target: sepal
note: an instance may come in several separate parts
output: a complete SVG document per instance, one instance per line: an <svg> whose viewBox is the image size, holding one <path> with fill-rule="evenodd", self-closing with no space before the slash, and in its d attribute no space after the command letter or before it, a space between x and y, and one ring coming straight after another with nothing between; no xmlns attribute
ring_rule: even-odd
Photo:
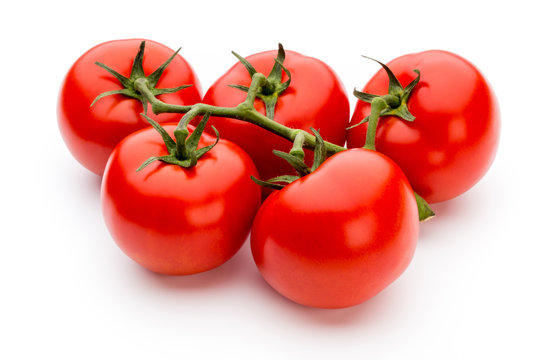
<svg viewBox="0 0 540 360"><path fill-rule="evenodd" d="M276 150L272 152L277 156L287 161L296 171L298 175L283 175L264 181L256 178L252 176L252 180L256 182L258 185L270 188L275 190L279 190L304 176L308 175L314 171L326 160L327 154L324 141L318 131L313 128L311 128L316 140L315 141L313 165L310 167L305 164L304 159L304 155L302 148L303 140L299 143L295 140L293 147L289 153ZM296 135L302 135L302 139L304 138L301 132Z"/></svg>
<svg viewBox="0 0 540 360"><path fill-rule="evenodd" d="M154 96L176 92L194 85L183 85L171 88L155 88L164 71L180 50L180 48L157 69L148 76L145 75L143 67L143 62L145 47L145 41L142 41L132 66L129 78L119 73L105 64L98 62L94 63L104 69L115 77L119 81L123 88L124 89L107 91L100 94L94 99L90 106L92 106L101 99L107 96L120 94L138 100L142 103L144 112L146 115L148 107L148 102L142 94L136 90L135 83L138 79L146 79L147 84L150 91Z"/></svg>
<svg viewBox="0 0 540 360"><path fill-rule="evenodd" d="M161 136L169 154L164 156L150 157L136 170L139 171L155 161L161 161L166 163L180 166L185 168L189 168L195 166L200 158L213 148L218 143L220 138L219 133L216 128L212 126L216 136L216 140L213 144L197 149L205 127L209 119L210 115L208 112L190 135L187 125L174 129L174 135L175 139L173 139L161 125L146 115L141 114L153 127Z"/></svg>
<svg viewBox="0 0 540 360"><path fill-rule="evenodd" d="M408 109L408 102L411 94L415 87L419 83L420 77L420 71L416 69L413 70L418 76L404 88L389 67L385 64L377 60L364 56L366 58L374 61L381 65L387 74L389 80L388 93L385 95L378 95L362 92L355 89L353 93L358 99L367 103L371 103L376 98L384 98L388 106L380 112L380 116L395 116L411 123L415 118ZM367 116L358 123L347 128L348 130L365 123L369 121L369 116Z"/></svg>
<svg viewBox="0 0 540 360"><path fill-rule="evenodd" d="M257 92L256 97L263 101L265 105L266 115L269 119L274 119L275 109L279 96L289 87L291 80L291 73L283 64L285 60L285 51L281 43L278 47L278 53L274 61L273 67L265 82ZM257 71L250 62L233 51L232 53L247 70L251 79L257 72ZM244 85L230 84L229 86L233 88L238 89L245 92L249 92L249 87ZM282 83L282 70L287 76L287 80Z"/></svg>
<svg viewBox="0 0 540 360"><path fill-rule="evenodd" d="M269 188L275 190L280 190L286 186L287 185L299 179L300 177L301 176L289 175L282 175L265 181L255 178L257 177L251 176L252 180L257 184L261 186Z"/></svg>
<svg viewBox="0 0 540 360"><path fill-rule="evenodd" d="M422 222L427 220L435 216L435 212L432 210L427 202L415 192L416 193L414 193L418 209L419 216L419 220Z"/></svg>
<svg viewBox="0 0 540 360"><path fill-rule="evenodd" d="M314 134L316 139L316 143L314 149L314 159L313 164L311 168L311 172L315 171L326 159L327 155L326 147L322 138L319 132L313 128L311 128L311 130Z"/></svg>
<svg viewBox="0 0 540 360"><path fill-rule="evenodd" d="M283 159L289 163L296 171L299 175L299 176L303 176L307 175L311 173L311 169L304 163L304 161L293 155L292 154L276 150L273 150L273 154Z"/></svg>

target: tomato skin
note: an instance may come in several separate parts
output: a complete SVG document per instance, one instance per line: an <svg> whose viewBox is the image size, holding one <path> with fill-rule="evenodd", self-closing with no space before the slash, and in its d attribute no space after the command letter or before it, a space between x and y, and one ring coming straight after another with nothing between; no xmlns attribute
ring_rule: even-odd
<svg viewBox="0 0 540 360"><path fill-rule="evenodd" d="M291 82L288 88L279 96L275 110L275 121L291 128L298 128L310 132L310 126L319 131L323 138L338 145L344 145L346 137L346 131L349 121L350 105L343 84L331 68L320 60L287 50L284 65L291 73ZM238 144L247 152L254 161L259 171L261 178L265 180L279 175L293 174L294 170L284 161L272 154L272 149L288 152L292 146L290 142L255 125L235 119L212 117L209 122L217 128L221 136ZM210 87L203 98L203 102L211 105L233 107L244 101L246 97L246 92L230 87L229 85L250 85L251 80L248 72L242 64L236 63ZM258 72L268 75L273 67L277 51L267 51L246 57ZM255 107L262 114L266 113L264 103L256 98ZM306 151L306 163L312 162L312 151ZM283 74L283 82L288 78Z"/></svg>
<svg viewBox="0 0 540 360"><path fill-rule="evenodd" d="M148 157L169 154L159 135L153 128L147 128L128 136L115 148L107 164L102 183L102 209L106 225L118 246L130 257L144 267L154 272L171 275L180 275L196 273L212 269L222 264L235 254L247 237L253 220L260 203L260 188L250 179L251 175L257 176L256 168L247 154L236 145L223 139L210 151L200 158L195 167L187 169L157 161L138 172L135 171ZM204 133L199 147L212 144L216 139ZM171 134L176 125L170 124L163 127Z"/></svg>
<svg viewBox="0 0 540 360"><path fill-rule="evenodd" d="M276 290L287 298L304 305L325 308L340 308L356 305L374 296L398 277L411 261L416 245L418 234L418 212L413 191L403 173L396 164L382 154L367 149L353 149L338 153L327 160L314 172L271 194L264 202L255 219L252 229L251 246L254 259L264 279Z"/></svg>
<svg viewBox="0 0 540 360"><path fill-rule="evenodd" d="M413 91L409 101L409 110L416 118L412 123L390 116L381 118L377 129L376 142L377 150L389 156L402 168L417 193L430 203L435 203L451 199L465 192L481 179L489 168L496 154L500 132L500 116L495 94L486 80L476 67L462 57L446 51L433 50L401 56L387 64L404 87L417 76L412 69L419 69L421 73L420 82ZM388 88L388 77L384 71L379 71L367 84L363 91L379 95L385 94ZM362 147L365 142L367 123L351 129L348 133L348 147ZM351 124L356 124L370 113L370 105L359 100L352 117Z"/></svg>
<svg viewBox="0 0 540 360"><path fill-rule="evenodd" d="M122 88L120 82L104 69L94 64L100 62L129 78L134 59L142 39L112 40L99 44L86 52L72 65L63 82L59 96L57 109L58 123L63 138L74 157L85 167L98 175L102 175L109 155L119 141L131 133L149 125L141 115L143 108L140 101L121 95L113 95L102 98L91 107L91 103L101 93ZM200 102L202 91L199 81L191 67L181 56L177 55L165 70L156 87L167 88L192 84L193 86L171 94L159 95L160 100L173 104L186 105ZM151 74L175 52L162 44L147 39L143 65L146 75ZM180 120L180 114L166 114L154 115L149 107L147 114L159 123Z"/></svg>

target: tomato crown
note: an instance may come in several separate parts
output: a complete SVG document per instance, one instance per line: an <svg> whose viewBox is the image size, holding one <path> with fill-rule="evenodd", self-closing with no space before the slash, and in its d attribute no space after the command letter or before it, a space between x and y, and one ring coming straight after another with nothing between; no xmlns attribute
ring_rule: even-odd
<svg viewBox="0 0 540 360"><path fill-rule="evenodd" d="M313 164L310 168L305 164L303 147L305 139L305 133L300 131L296 134L292 148L289 153L276 150L273 150L274 155L278 156L288 162L296 171L298 175L282 175L263 181L252 176L252 180L258 184L275 190L279 190L283 188L287 185L297 180L301 177L308 175L314 171L326 160L327 154L326 148L323 140L319 132L312 127L311 130L315 136L316 140L316 144L314 150L314 157Z"/></svg>
<svg viewBox="0 0 540 360"><path fill-rule="evenodd" d="M143 60L145 48L145 41L142 41L140 45L132 66L129 78L123 75L106 65L100 62L94 63L110 73L120 82L123 87L122 89L109 91L100 94L92 102L91 106L102 98L110 95L121 94L141 101L145 115L147 112L147 99L137 89L136 82L143 80L145 81L149 90L153 96L176 92L185 88L193 86L194 85L183 85L172 88L155 88L164 71L180 50L180 48L175 52L160 66L153 72L146 77L143 67Z"/></svg>
<svg viewBox="0 0 540 360"><path fill-rule="evenodd" d="M273 67L265 82L257 92L256 97L260 99L264 102L266 109L266 116L270 119L274 120L275 108L279 95L287 89L291 81L291 73L284 65L285 55L285 51L281 43L278 46L278 53ZM256 69L244 58L233 51L233 54L247 70L251 78L257 73ZM249 87L242 85L231 84L230 87L237 88L248 93ZM282 82L282 71L284 71L288 77L287 81Z"/></svg>
<svg viewBox="0 0 540 360"><path fill-rule="evenodd" d="M169 153L168 155L150 157L136 170L139 171L155 161L159 160L166 163L180 166L186 168L195 166L200 158L214 147L219 142L219 134L216 128L212 126L216 136L216 141L212 144L202 148L197 149L201 137L210 116L207 112L190 136L186 122L180 122L178 126L174 131L175 141L166 131L161 125L146 115L143 115L161 136Z"/></svg>
<svg viewBox="0 0 540 360"><path fill-rule="evenodd" d="M413 90L420 80L420 72L417 68L413 70L418 76L404 88L389 67L385 64L377 60L364 56L366 58L374 61L383 67L389 78L388 94L381 96L358 91L359 90L354 89L354 95L362 101L372 104L375 98L383 98L386 104L378 116L387 116L392 115L407 121L415 121L415 116L411 114L408 108L408 100ZM359 125L369 121L369 115L360 122L348 128L351 129Z"/></svg>

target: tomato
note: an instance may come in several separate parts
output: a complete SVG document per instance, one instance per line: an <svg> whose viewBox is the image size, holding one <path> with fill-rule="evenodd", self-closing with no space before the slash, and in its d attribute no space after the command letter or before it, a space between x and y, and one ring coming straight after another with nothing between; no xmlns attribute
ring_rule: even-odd
<svg viewBox="0 0 540 360"><path fill-rule="evenodd" d="M455 197L466 191L479 181L487 171L495 157L500 131L500 119L497 101L494 93L487 81L475 66L463 58L450 52L434 50L399 57L387 64L403 86L411 81L418 75L412 71L417 68L420 72L420 82L414 89L408 101L410 113L417 118L411 122L404 121L392 116L382 117L377 128L376 141L377 150L389 156L402 168L417 193L430 203L445 201ZM386 94L388 87L388 75L381 69L366 85L363 92L379 95ZM367 123L351 129L348 134L348 147L362 147L365 142ZM370 113L370 105L359 100L352 117L351 124L356 124Z"/></svg>
<svg viewBox="0 0 540 360"><path fill-rule="evenodd" d="M265 280L276 290L287 298L304 305L325 308L339 308L353 306L370 298L382 290L399 276L411 261L416 245L418 234L418 212L413 191L404 174L395 163L381 153L365 149L353 149L334 154L312 173L271 194L263 204L256 217L252 228L251 247L255 262Z"/></svg>
<svg viewBox="0 0 540 360"><path fill-rule="evenodd" d="M348 99L341 81L331 68L320 60L291 51L286 51L284 65L290 72L291 85L279 96L275 109L275 121L288 127L302 129L310 132L311 126L319 131L323 138L338 145L343 145L345 142L350 110ZM292 168L283 160L273 155L272 149L288 152L292 146L290 142L257 126L236 119L212 117L209 122L217 128L221 136L239 144L253 159L263 180L294 172ZM240 85L249 86L251 82L250 74L240 62L231 68L209 88L203 99L203 103L219 106L233 107L244 101L247 93L228 85ZM274 65L277 51L266 51L246 58L258 72L268 76ZM260 99L256 99L255 107L259 112L266 114L265 106ZM310 151L306 151L306 162L311 162L314 154ZM283 81L287 80L287 75L283 73Z"/></svg>
<svg viewBox="0 0 540 360"><path fill-rule="evenodd" d="M102 174L109 156L116 144L127 135L149 125L140 115L143 111L142 103L136 99L117 94L105 97L90 106L97 96L108 91L121 89L122 85L113 75L94 63L101 62L128 78L140 44L142 40L138 39L107 41L94 47L80 57L69 70L62 85L58 102L58 122L63 138L74 157L85 167L98 175ZM184 105L200 102L202 93L199 81L191 67L181 56L177 55L164 71L157 84L158 88L171 88L183 85L194 85L171 94L160 95L160 99L169 103ZM143 64L144 74L149 75L158 68L175 52L162 44L147 40ZM148 108L148 114L158 122L177 121L181 118L178 114L161 114L156 116Z"/></svg>
<svg viewBox="0 0 540 360"><path fill-rule="evenodd" d="M119 143L110 156L102 181L102 208L105 222L115 242L128 256L147 269L158 273L174 275L198 273L214 268L222 264L234 255L246 239L260 202L260 188L250 179L251 175L257 176L256 168L247 154L236 145L226 140L220 140L212 150L202 156L194 167L187 168L156 161L139 171L135 171L150 157L168 155L167 149L160 136L153 128L147 128L131 134ZM204 133L198 146L202 147L214 143L215 138ZM169 124L162 127L171 134L176 126Z"/></svg>

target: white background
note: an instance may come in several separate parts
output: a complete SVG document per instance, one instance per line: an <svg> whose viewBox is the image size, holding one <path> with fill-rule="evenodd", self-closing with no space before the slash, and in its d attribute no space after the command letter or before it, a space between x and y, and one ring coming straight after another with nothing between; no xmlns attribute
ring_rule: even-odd
<svg viewBox="0 0 540 360"><path fill-rule="evenodd" d="M539 40L540 28L533 2L415 1L321 1L216 1L161 1L16 2L3 5L0 50L2 122L1 138L0 319L0 358L5 359L230 359L472 359L489 358L540 359L539 340L540 210L538 83ZM205 89L235 62L231 49L243 55L276 48L279 41L287 48L322 59L336 70L351 95L354 87L362 87L379 66L360 57L365 54L386 62L402 54L436 48L452 51L466 57L482 70L498 94L502 116L502 135L498 155L489 173L473 189L456 200L434 206L439 217L421 225L419 243L413 262L403 276L375 298L351 309L324 310L301 307L281 297L265 284L252 262L248 247L244 247L228 264L207 273L185 277L164 277L147 272L126 257L113 243L101 217L99 195L100 179L74 161L61 139L56 122L56 98L64 74L80 54L102 41L134 37L153 39L174 48L183 47L181 54L193 65Z"/></svg>

